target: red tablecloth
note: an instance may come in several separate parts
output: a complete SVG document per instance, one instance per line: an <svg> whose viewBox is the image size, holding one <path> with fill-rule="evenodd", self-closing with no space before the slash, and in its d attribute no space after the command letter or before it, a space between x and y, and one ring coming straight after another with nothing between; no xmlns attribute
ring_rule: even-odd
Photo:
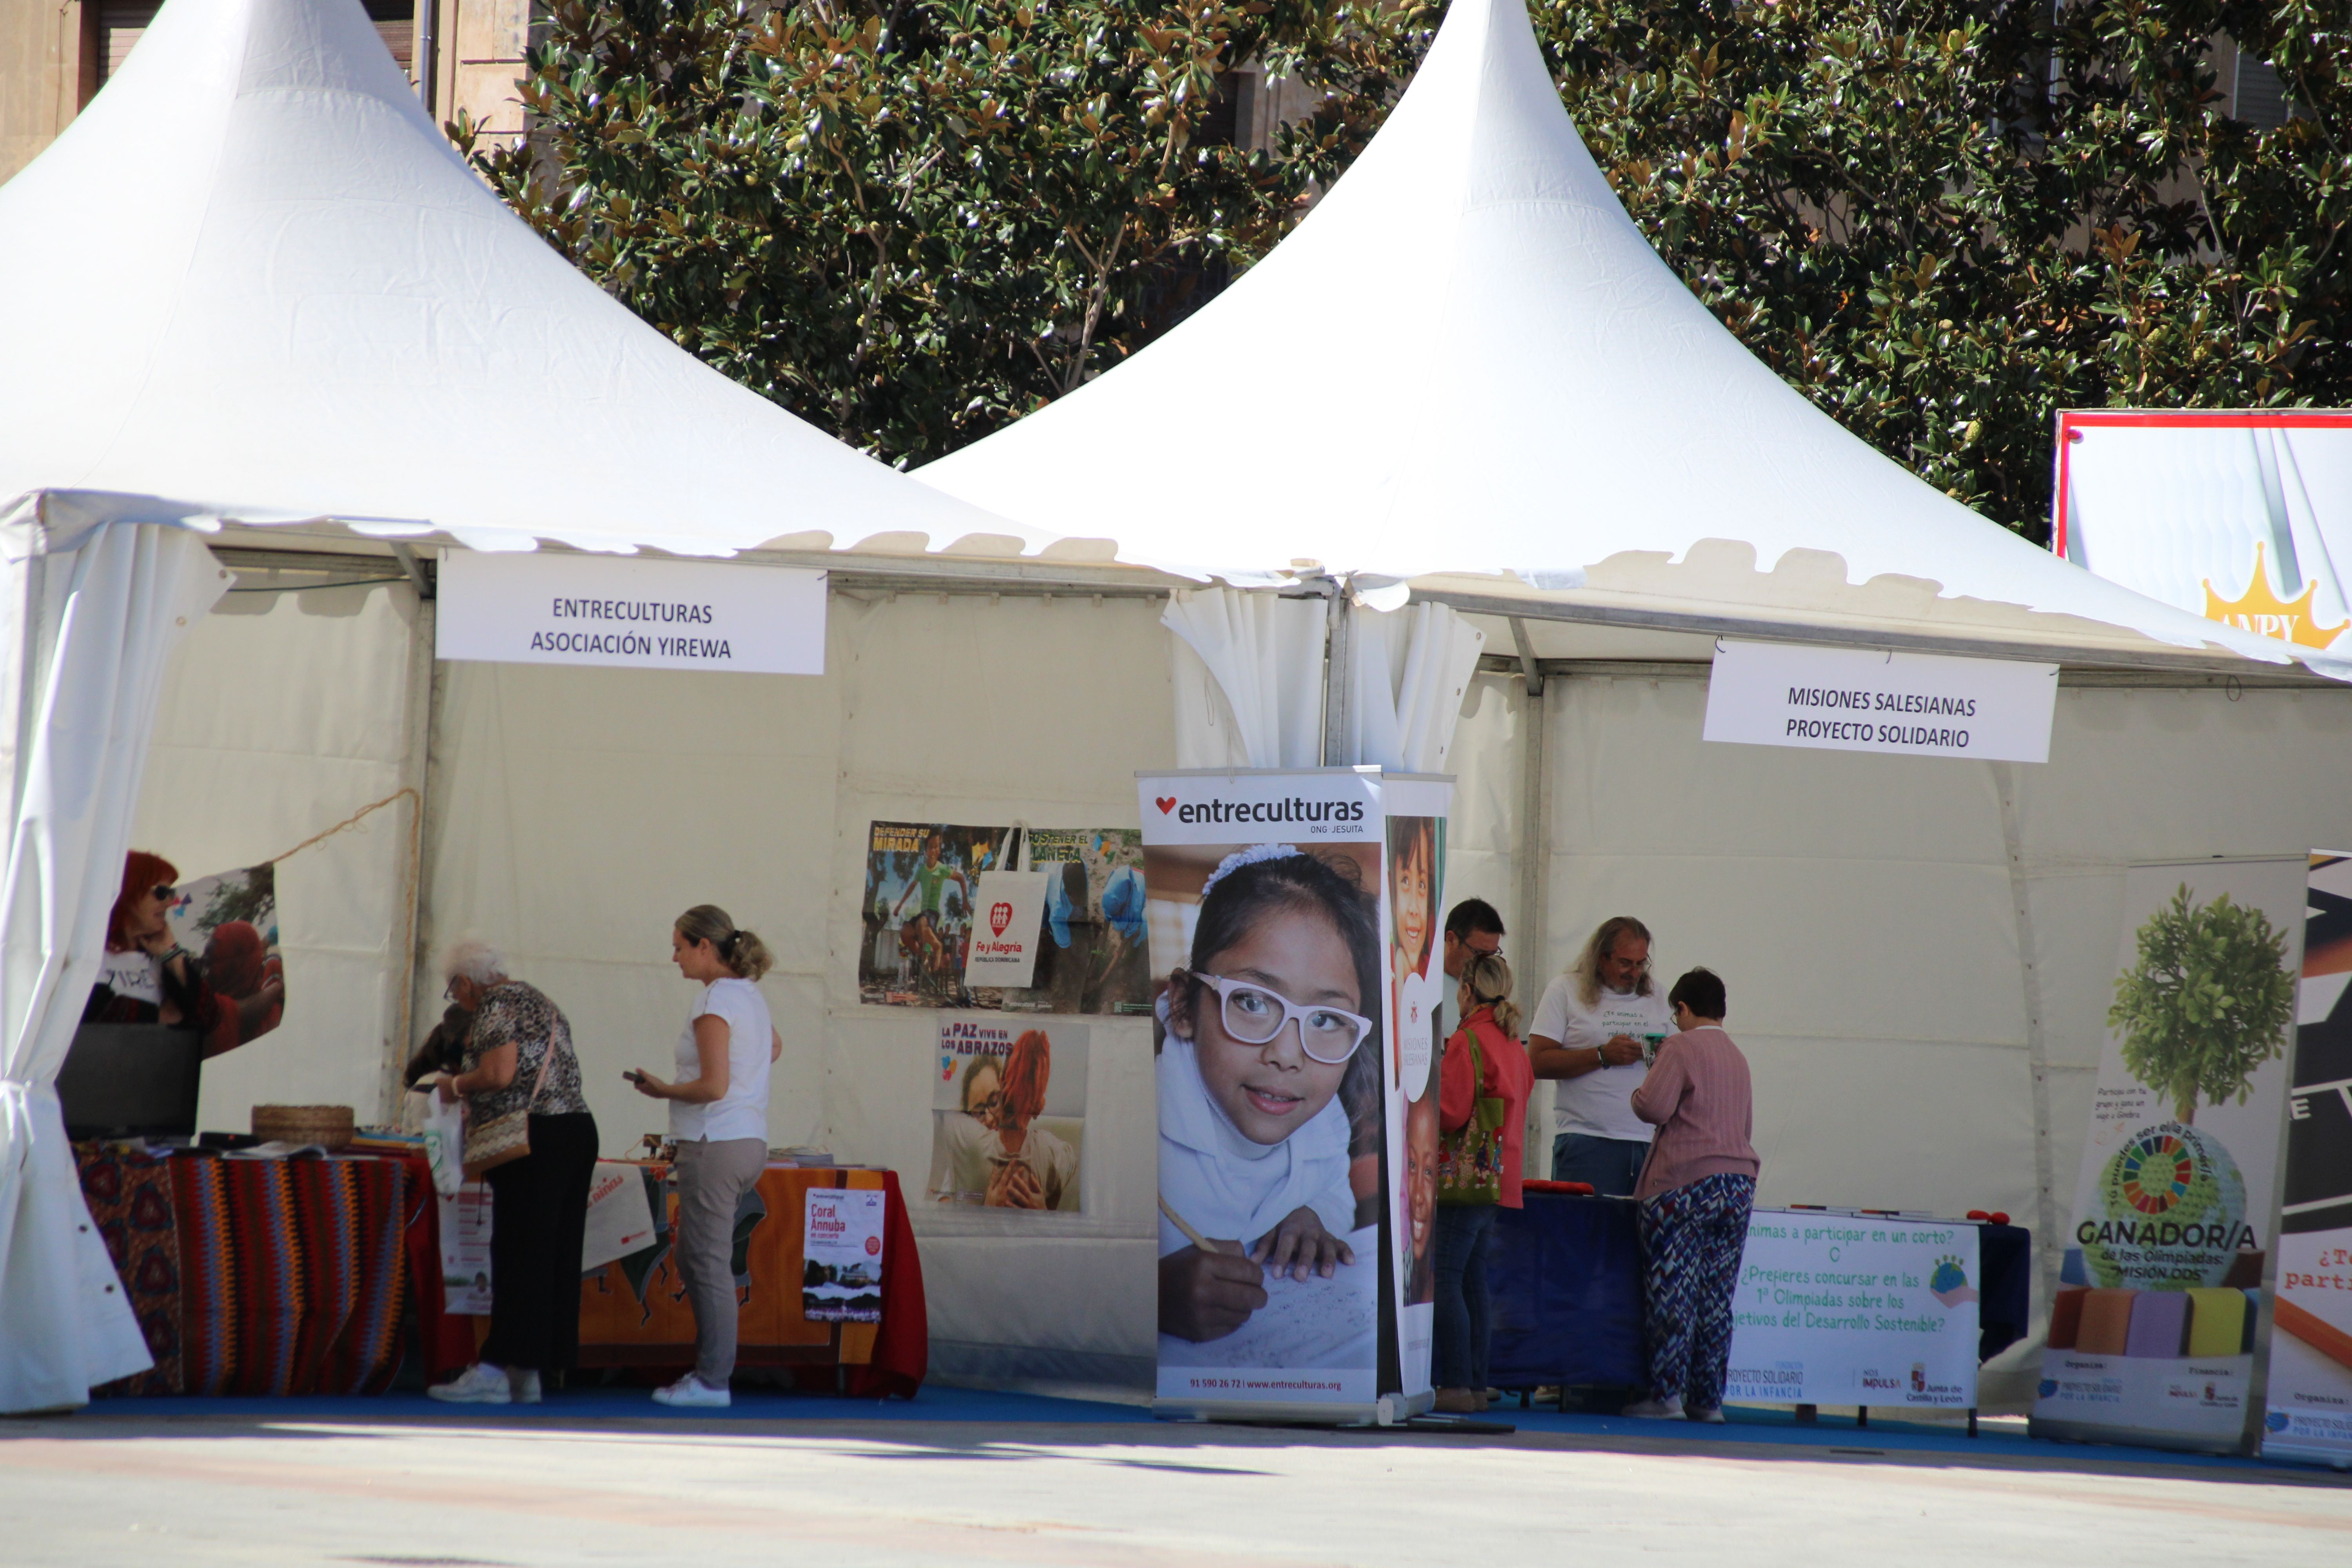
<svg viewBox="0 0 2352 1568"><path fill-rule="evenodd" d="M229 1160L197 1153L152 1158L86 1143L76 1148L83 1190L156 1361L154 1370L108 1385L99 1393L236 1394L378 1392L390 1385L400 1361L399 1330L418 1194L431 1194L421 1161L369 1155L303 1160Z"/></svg>

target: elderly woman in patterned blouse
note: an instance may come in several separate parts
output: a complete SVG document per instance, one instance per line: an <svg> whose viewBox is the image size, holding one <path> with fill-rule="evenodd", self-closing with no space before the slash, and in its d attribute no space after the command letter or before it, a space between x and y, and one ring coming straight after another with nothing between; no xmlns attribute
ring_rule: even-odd
<svg viewBox="0 0 2352 1568"><path fill-rule="evenodd" d="M597 1126L585 1103L568 1021L547 995L506 973L504 958L486 943L467 940L451 948L445 965L448 996L474 1016L460 1071L433 1077L444 1101L464 1098L471 1128L527 1108L529 1153L492 1168L491 1325L478 1363L451 1382L428 1390L435 1398L457 1402L533 1404L541 1399L542 1373L566 1370L576 1358L582 1255L587 1203L598 1146Z"/></svg>

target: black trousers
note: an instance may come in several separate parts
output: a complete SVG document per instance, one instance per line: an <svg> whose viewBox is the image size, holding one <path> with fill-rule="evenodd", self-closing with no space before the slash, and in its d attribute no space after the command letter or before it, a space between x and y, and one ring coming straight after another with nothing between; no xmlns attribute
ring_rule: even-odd
<svg viewBox="0 0 2352 1568"><path fill-rule="evenodd" d="M555 1371L570 1368L576 1360L585 1215L599 1142L593 1115L582 1112L529 1116L530 1155L493 1169L486 1176L492 1193L491 1281L493 1298L490 1331L481 1349L481 1360L502 1368Z"/></svg>

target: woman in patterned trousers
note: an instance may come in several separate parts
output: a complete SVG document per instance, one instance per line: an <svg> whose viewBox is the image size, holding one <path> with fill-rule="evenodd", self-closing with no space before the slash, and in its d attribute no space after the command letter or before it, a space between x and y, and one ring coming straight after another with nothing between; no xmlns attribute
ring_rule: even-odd
<svg viewBox="0 0 2352 1568"><path fill-rule="evenodd" d="M1752 1090L1748 1063L1721 1025L1727 1006L1722 980L1703 967L1683 975L1668 994L1679 1033L1665 1040L1631 1104L1636 1115L1659 1128L1636 1187L1645 1276L1645 1347L1648 1352L1650 1396L1627 1408L1628 1415L1720 1423L1732 1327L1731 1311L1759 1163L1752 1146Z"/></svg>

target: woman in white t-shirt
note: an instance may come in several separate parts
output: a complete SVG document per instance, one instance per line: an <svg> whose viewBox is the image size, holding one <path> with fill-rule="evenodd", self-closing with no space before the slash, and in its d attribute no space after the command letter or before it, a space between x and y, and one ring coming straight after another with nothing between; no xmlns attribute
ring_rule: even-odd
<svg viewBox="0 0 2352 1568"><path fill-rule="evenodd" d="M670 1134L675 1145L679 1217L671 1249L697 1322L697 1359L694 1370L654 1394L656 1401L670 1405L726 1406L737 1348L738 1306L731 1259L733 1226L743 1194L757 1182L765 1166L770 1070L782 1047L757 982L773 962L761 940L715 906L703 905L681 914L673 930L673 958L685 978L703 984L676 1050L677 1079L668 1082L638 1069L626 1075L642 1094L670 1101Z"/></svg>

